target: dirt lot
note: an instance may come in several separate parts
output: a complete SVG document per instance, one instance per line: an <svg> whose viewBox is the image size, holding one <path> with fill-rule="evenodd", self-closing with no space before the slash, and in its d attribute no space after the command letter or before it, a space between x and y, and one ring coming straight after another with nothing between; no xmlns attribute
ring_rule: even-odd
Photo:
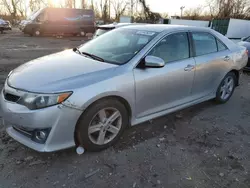
<svg viewBox="0 0 250 188"><path fill-rule="evenodd" d="M241 78L241 83L228 103L223 105L215 105L213 101L209 101L170 115L140 125L127 130L122 139L114 147L99 153L88 153L78 156L73 149L52 153L38 153L21 145L6 135L3 125L0 124L0 188L4 188L63 187L69 188L74 187L131 187L135 188L139 187L200 188L220 187L231 188L250 188L250 158L250 94L250 78L245 73ZM0 35L0 90L2 86L9 71L21 64L38 57L65 49L73 47L83 43L85 39L79 37L58 39L51 37L43 37L35 38L24 36L15 30L8 34Z"/></svg>

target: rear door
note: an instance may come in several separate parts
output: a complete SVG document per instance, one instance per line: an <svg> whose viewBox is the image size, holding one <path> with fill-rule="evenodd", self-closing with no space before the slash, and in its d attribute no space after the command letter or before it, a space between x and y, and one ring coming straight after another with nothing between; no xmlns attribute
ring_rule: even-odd
<svg viewBox="0 0 250 188"><path fill-rule="evenodd" d="M205 97L215 92L221 80L226 73L227 68L230 64L231 59L230 52L226 46L221 41L211 34L206 32L192 32L192 37L195 57L194 57L196 64L196 69L194 83L192 93L195 99Z"/></svg>

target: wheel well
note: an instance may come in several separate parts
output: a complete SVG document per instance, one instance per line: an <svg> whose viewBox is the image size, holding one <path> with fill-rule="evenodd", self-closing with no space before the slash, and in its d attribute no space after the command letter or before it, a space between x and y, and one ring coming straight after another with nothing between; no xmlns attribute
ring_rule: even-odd
<svg viewBox="0 0 250 188"><path fill-rule="evenodd" d="M87 108L93 104L94 103L101 100L109 99L113 99L118 100L124 105L127 110L129 117L129 123L132 115L132 112L131 107L127 101L128 100L126 100L123 98L119 96L106 96L108 97L104 97L97 100L90 104Z"/></svg>
<svg viewBox="0 0 250 188"><path fill-rule="evenodd" d="M95 103L101 100L110 99L118 100L119 101L124 105L127 110L129 118L129 124L131 121L132 112L131 107L127 101L128 100L126 100L123 98L119 96L106 96L108 97L104 97L97 100L88 105L86 109L88 108ZM75 128L74 135L75 145L77 146L79 145L79 141L77 139L77 132L76 134L77 124ZM85 112L84 110L82 114ZM78 125L78 120L77 123Z"/></svg>
<svg viewBox="0 0 250 188"><path fill-rule="evenodd" d="M231 70L230 72L234 73L237 79L237 82L236 84L238 87L239 83L239 71L235 70Z"/></svg>

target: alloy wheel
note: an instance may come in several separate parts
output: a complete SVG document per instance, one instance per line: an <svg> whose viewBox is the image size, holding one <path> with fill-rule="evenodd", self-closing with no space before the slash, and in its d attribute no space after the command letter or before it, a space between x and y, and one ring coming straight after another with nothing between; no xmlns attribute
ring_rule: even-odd
<svg viewBox="0 0 250 188"><path fill-rule="evenodd" d="M117 109L113 108L103 108L105 109L101 109L96 115L95 114L91 121L88 128L88 135L91 142L98 145L102 145L106 144L110 142L117 136L121 129L122 125L122 118L121 114Z"/></svg>
<svg viewBox="0 0 250 188"><path fill-rule="evenodd" d="M228 77L224 79L222 86L221 84L220 92L220 96L222 100L226 100L230 97L232 93L234 88L234 83L235 85L233 77L229 76Z"/></svg>

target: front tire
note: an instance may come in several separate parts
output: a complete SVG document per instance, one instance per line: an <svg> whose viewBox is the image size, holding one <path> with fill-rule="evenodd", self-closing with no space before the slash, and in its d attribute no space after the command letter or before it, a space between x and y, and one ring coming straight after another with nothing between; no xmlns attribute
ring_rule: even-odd
<svg viewBox="0 0 250 188"><path fill-rule="evenodd" d="M83 31L84 30L80 31L79 35L82 37L83 37L87 34Z"/></svg>
<svg viewBox="0 0 250 188"><path fill-rule="evenodd" d="M37 29L34 29L32 35L38 37L42 35L42 34L39 28L35 28Z"/></svg>
<svg viewBox="0 0 250 188"><path fill-rule="evenodd" d="M91 105L82 115L78 121L75 134L76 138L77 143L89 151L99 151L107 148L115 144L125 129L129 122L128 112L126 108L120 101L113 99L104 99L99 101L98 101Z"/></svg>
<svg viewBox="0 0 250 188"><path fill-rule="evenodd" d="M216 93L216 97L215 99L217 103L226 103L231 97L234 91L237 81L236 75L232 72L229 72L223 79L220 84L218 88Z"/></svg>

